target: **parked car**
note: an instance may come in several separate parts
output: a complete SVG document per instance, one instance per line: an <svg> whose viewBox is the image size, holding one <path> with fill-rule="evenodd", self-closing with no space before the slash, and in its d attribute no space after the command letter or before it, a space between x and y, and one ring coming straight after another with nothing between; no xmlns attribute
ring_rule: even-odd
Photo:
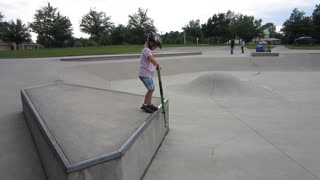
<svg viewBox="0 0 320 180"><path fill-rule="evenodd" d="M300 37L296 39L295 38L294 44L298 45L303 44L309 44L307 45L318 44L319 42L320 41L316 39L311 37Z"/></svg>

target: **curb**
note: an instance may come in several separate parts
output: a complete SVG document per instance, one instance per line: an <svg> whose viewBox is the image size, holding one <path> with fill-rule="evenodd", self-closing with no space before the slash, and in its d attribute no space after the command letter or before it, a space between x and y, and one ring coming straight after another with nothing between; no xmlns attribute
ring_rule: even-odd
<svg viewBox="0 0 320 180"><path fill-rule="evenodd" d="M95 61L112 60L131 59L138 59L140 58L140 54L127 54L123 55L108 55L90 56L82 56L74 57L62 58L59 60L64 61ZM202 52L177 52L175 53L157 53L153 55L156 57L166 57L181 56L198 55L202 55Z"/></svg>
<svg viewBox="0 0 320 180"><path fill-rule="evenodd" d="M251 52L251 54L250 55L254 57L269 56L279 56L279 53L271 52Z"/></svg>

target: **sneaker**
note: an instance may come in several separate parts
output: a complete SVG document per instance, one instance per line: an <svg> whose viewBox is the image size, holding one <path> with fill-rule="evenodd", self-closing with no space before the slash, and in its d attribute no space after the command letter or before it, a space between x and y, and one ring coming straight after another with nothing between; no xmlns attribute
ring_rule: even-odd
<svg viewBox="0 0 320 180"><path fill-rule="evenodd" d="M154 111L148 106L150 105L143 105L142 104L141 109L148 113L153 113Z"/></svg>
<svg viewBox="0 0 320 180"><path fill-rule="evenodd" d="M157 107L152 104L148 105L149 109L154 110L152 111L157 111L158 109L158 107Z"/></svg>

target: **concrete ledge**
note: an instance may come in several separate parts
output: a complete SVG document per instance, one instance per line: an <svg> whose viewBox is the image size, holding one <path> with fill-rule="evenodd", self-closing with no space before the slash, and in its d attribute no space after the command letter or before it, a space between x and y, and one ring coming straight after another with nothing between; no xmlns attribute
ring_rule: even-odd
<svg viewBox="0 0 320 180"><path fill-rule="evenodd" d="M251 56L279 56L279 53L273 52L251 52Z"/></svg>
<svg viewBox="0 0 320 180"><path fill-rule="evenodd" d="M95 61L112 60L131 59L138 59L140 58L140 54L122 54L120 55L104 55L88 56L84 56L70 57L62 58L61 61ZM201 53L203 52L177 52L175 53L155 53L154 56L157 57L163 57L180 56L199 55L203 54Z"/></svg>
<svg viewBox="0 0 320 180"><path fill-rule="evenodd" d="M169 111L169 106L165 115L161 111L161 102L158 110L152 114L148 114L140 111L139 107L134 107L143 99L143 95L138 95L108 90L63 83L58 83L43 86L25 89L21 90L21 95L24 114L47 176L49 180L66 180L70 179L75 180L98 180L102 179L109 180L139 180L143 176L169 129L168 125ZM153 99L154 104L159 104L160 98ZM167 106L170 105L167 98L165 102Z"/></svg>

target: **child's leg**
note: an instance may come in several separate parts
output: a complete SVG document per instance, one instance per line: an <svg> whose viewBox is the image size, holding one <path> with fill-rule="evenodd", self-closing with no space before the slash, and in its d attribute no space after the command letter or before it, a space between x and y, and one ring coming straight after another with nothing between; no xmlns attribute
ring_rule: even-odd
<svg viewBox="0 0 320 180"><path fill-rule="evenodd" d="M146 93L144 103L145 104L149 105L152 104L152 97L154 90L150 90Z"/></svg>
<svg viewBox="0 0 320 180"><path fill-rule="evenodd" d="M148 91L145 96L144 100L144 104L147 105L153 104L151 103L152 101L152 96L155 88L153 82L152 78L148 77L139 77L144 84L148 90Z"/></svg>

